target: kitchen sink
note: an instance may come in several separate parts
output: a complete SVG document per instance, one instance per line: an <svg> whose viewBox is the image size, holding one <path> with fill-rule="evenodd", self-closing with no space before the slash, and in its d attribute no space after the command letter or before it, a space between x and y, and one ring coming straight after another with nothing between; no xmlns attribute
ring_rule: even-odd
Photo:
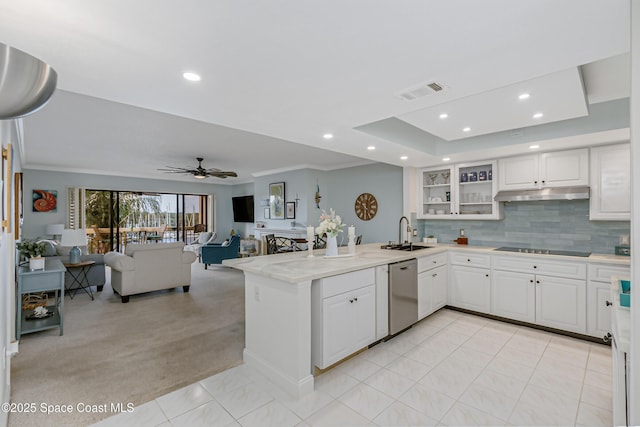
<svg viewBox="0 0 640 427"><path fill-rule="evenodd" d="M390 244L382 245L380 249L393 250L410 251L414 251L428 248L432 248L434 246L413 245L415 244L410 243L406 244L402 244L388 243Z"/></svg>

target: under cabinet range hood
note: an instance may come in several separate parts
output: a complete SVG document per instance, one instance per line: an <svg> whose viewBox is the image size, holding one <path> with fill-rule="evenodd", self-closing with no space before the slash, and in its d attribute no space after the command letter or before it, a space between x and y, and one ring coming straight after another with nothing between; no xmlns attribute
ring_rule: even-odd
<svg viewBox="0 0 640 427"><path fill-rule="evenodd" d="M578 187L564 187L548 188L532 190L519 190L499 191L494 198L495 201L502 202L533 201L560 200L570 200L589 199L590 195L590 188L587 186L582 186Z"/></svg>
<svg viewBox="0 0 640 427"><path fill-rule="evenodd" d="M0 120L5 120L19 118L37 111L47 103L55 90L57 82L57 72L47 64L36 58L24 52L4 44L0 43Z"/></svg>

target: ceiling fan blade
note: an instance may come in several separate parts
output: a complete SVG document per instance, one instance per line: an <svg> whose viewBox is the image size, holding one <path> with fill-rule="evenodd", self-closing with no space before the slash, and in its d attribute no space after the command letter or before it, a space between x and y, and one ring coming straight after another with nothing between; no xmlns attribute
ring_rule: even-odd
<svg viewBox="0 0 640 427"><path fill-rule="evenodd" d="M219 172L215 172L207 173L211 176L218 177L218 178L237 177L237 173L232 171L217 171Z"/></svg>
<svg viewBox="0 0 640 427"><path fill-rule="evenodd" d="M174 172L178 172L193 173L194 171L193 169L183 168L168 166L165 167L167 168L162 168L158 169L159 171Z"/></svg>

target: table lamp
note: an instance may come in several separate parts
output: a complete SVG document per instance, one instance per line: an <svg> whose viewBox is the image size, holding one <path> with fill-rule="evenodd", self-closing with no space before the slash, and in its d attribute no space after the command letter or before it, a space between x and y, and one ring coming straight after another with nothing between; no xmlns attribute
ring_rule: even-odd
<svg viewBox="0 0 640 427"><path fill-rule="evenodd" d="M64 224L47 224L46 227L45 234L50 235L52 235L54 240L58 240L59 241L61 235L64 229Z"/></svg>
<svg viewBox="0 0 640 427"><path fill-rule="evenodd" d="M81 252L78 246L87 246L87 239L85 230L81 229L65 229L62 231L61 246L72 246L69 256L69 263L73 264L77 264L81 262Z"/></svg>

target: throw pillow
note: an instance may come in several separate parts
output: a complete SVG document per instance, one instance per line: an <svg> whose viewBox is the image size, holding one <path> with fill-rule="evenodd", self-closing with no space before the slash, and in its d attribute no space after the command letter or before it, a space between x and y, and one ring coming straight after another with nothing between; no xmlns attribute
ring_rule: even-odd
<svg viewBox="0 0 640 427"><path fill-rule="evenodd" d="M198 238L198 243L202 245L208 242L212 234L211 232L201 232Z"/></svg>
<svg viewBox="0 0 640 427"><path fill-rule="evenodd" d="M53 241L47 240L40 240L39 243L44 243L45 245L45 250L43 254L44 257L49 257L58 255L57 254L56 250L56 246Z"/></svg>
<svg viewBox="0 0 640 427"><path fill-rule="evenodd" d="M227 240L225 240L221 245L222 247L226 247L230 245L228 244L231 243Z"/></svg>

